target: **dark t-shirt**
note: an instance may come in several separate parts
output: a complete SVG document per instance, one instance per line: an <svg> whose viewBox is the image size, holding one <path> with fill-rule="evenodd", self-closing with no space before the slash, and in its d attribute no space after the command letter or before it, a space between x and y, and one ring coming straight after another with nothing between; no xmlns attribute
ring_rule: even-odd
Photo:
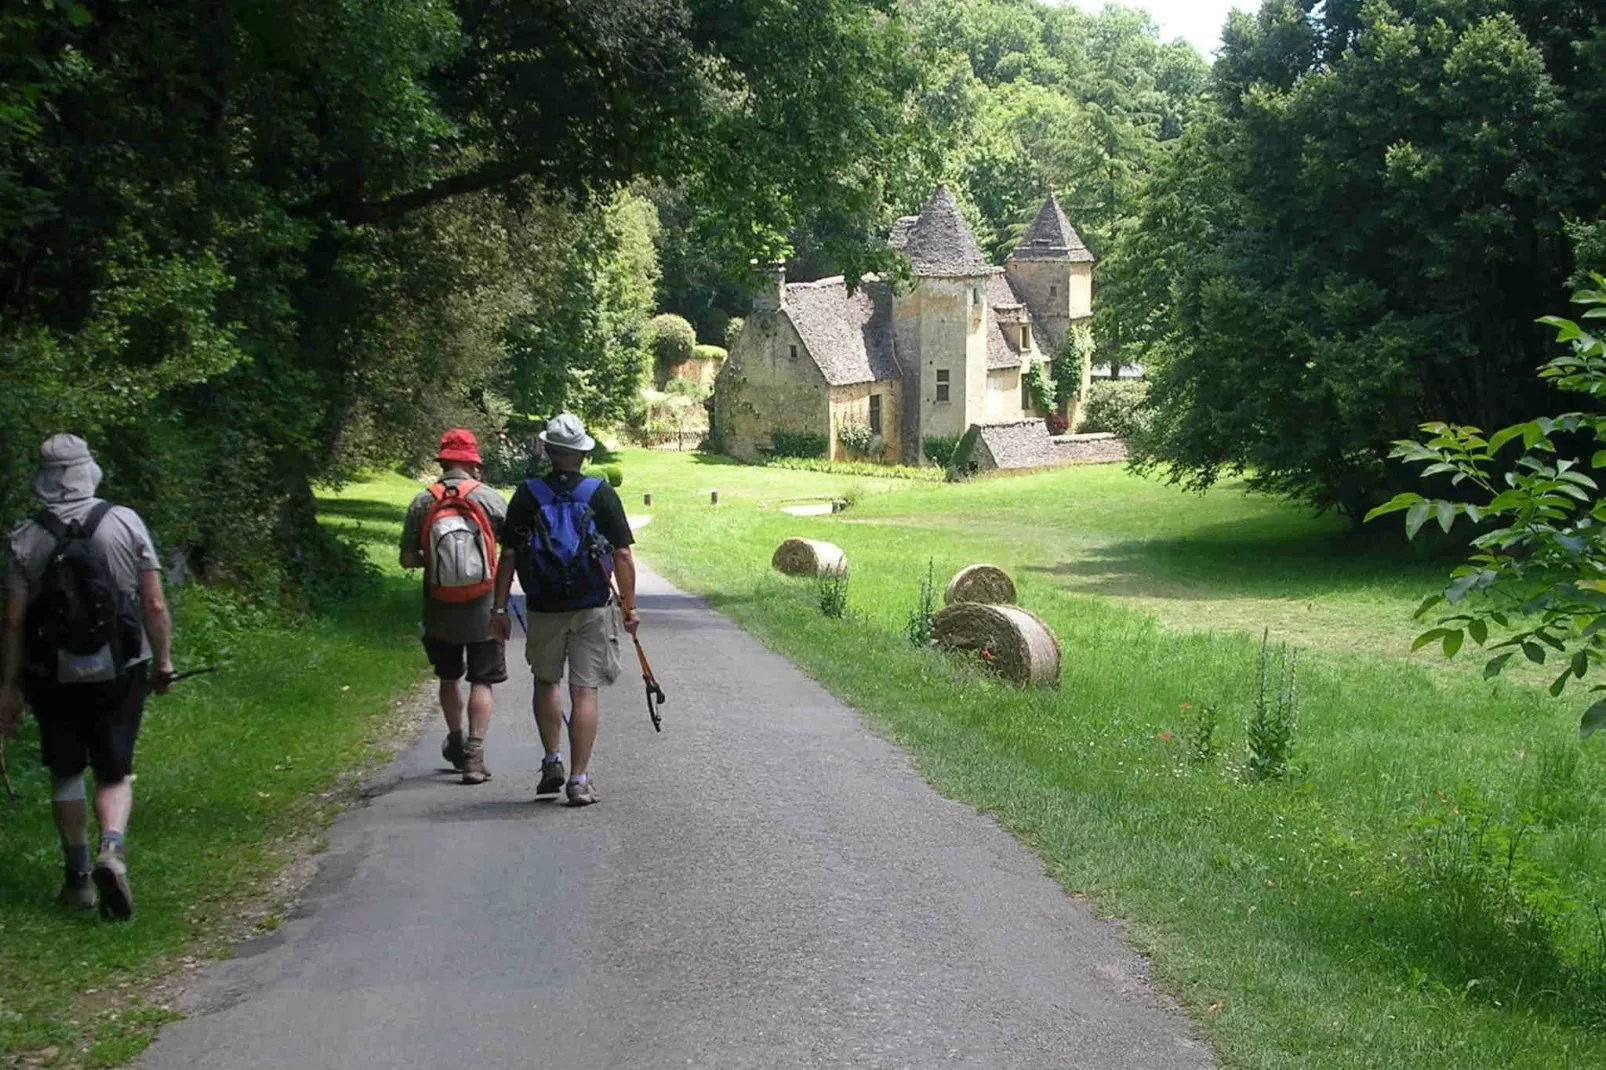
<svg viewBox="0 0 1606 1070"><path fill-rule="evenodd" d="M540 508L525 483L520 485L511 499L501 533L503 546L516 551L521 583L527 579L528 550ZM630 529L623 504L614 489L604 479L591 498L591 508L598 532L614 550L633 546L634 538ZM585 476L581 473L565 472L547 474L542 480L559 493L571 492Z"/></svg>

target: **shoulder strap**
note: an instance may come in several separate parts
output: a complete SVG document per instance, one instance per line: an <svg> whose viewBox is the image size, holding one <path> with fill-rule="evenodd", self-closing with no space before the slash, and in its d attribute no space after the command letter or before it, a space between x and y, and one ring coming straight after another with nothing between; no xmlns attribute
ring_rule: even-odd
<svg viewBox="0 0 1606 1070"><path fill-rule="evenodd" d="M535 499L538 506L545 507L554 504L557 500L557 494L543 479L533 478L526 481L525 486Z"/></svg>
<svg viewBox="0 0 1606 1070"><path fill-rule="evenodd" d="M469 496L477 489L483 485L481 482L471 478L460 481L455 487L455 491L459 497L467 500Z"/></svg>
<svg viewBox="0 0 1606 1070"><path fill-rule="evenodd" d="M583 478L570 495L580 503L589 505L593 497L604 482L602 478L594 477Z"/></svg>
<svg viewBox="0 0 1606 1070"><path fill-rule="evenodd" d="M68 537L68 528L60 519L47 509L41 509L33 518L34 522L54 538L59 541Z"/></svg>
<svg viewBox="0 0 1606 1070"><path fill-rule="evenodd" d="M93 536L100 524L113 508L111 503L103 500L94 507L80 526L80 537L87 539Z"/></svg>
<svg viewBox="0 0 1606 1070"><path fill-rule="evenodd" d="M77 527L77 537L86 539L91 538L113 506L110 502L102 500L95 505L84 520L71 525L65 523L48 509L42 509L34 517L35 522L59 542L72 536L74 527Z"/></svg>
<svg viewBox="0 0 1606 1070"><path fill-rule="evenodd" d="M447 489L443 481L439 481L429 486L428 492L437 503L445 499Z"/></svg>

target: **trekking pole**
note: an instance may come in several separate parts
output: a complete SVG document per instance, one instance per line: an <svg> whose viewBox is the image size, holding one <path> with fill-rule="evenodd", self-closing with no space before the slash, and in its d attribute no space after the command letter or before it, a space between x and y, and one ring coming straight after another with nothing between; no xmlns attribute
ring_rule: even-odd
<svg viewBox="0 0 1606 1070"><path fill-rule="evenodd" d="M655 731L661 732L661 716L657 708L666 702L666 696L655 676L638 638L632 637L644 681L648 711Z"/></svg>

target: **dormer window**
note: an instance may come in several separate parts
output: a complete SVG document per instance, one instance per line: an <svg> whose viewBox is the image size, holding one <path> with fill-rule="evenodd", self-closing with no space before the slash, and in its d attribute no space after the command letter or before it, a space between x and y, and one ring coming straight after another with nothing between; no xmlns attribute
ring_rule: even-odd
<svg viewBox="0 0 1606 1070"><path fill-rule="evenodd" d="M1031 346L1031 332L1030 325L1026 323L1019 324L1019 347L1023 352L1029 350Z"/></svg>

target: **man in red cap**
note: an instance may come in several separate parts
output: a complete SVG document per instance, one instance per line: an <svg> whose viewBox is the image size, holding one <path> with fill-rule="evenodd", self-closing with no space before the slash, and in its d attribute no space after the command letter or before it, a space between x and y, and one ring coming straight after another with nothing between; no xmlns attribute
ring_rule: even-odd
<svg viewBox="0 0 1606 1070"><path fill-rule="evenodd" d="M448 731L441 755L459 771L465 784L480 784L491 778L484 759L484 740L494 708L492 688L507 679L504 644L491 636L491 612L495 593L496 547L507 508L503 497L480 482L481 458L475 437L469 430L453 429L443 434L437 456L443 472L440 479L413 500L405 521L399 550L402 567L423 569L422 633L424 646L440 682L439 696ZM469 684L466 739L464 733L464 702L458 681L466 676Z"/></svg>

